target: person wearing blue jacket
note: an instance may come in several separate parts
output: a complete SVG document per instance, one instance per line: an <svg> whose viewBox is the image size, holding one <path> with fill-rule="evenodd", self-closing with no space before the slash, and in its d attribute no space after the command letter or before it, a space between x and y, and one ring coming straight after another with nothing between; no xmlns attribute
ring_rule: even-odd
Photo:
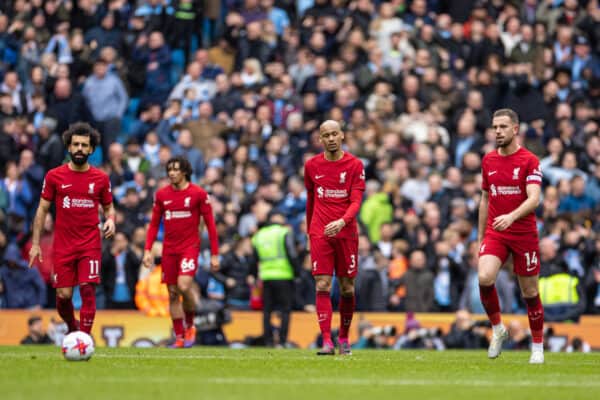
<svg viewBox="0 0 600 400"><path fill-rule="evenodd" d="M43 307L46 301L46 287L40 274L37 269L29 269L26 262L22 257L19 249L16 244L12 243L7 246L4 255L3 260L0 264L0 278L3 293L0 293L4 298L3 307L5 308L38 309Z"/></svg>

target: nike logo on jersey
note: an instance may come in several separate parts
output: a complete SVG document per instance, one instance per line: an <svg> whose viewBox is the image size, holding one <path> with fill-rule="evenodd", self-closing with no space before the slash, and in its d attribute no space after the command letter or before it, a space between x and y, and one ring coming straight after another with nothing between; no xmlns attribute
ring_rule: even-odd
<svg viewBox="0 0 600 400"><path fill-rule="evenodd" d="M491 176L497 173L497 171L490 171L488 174L488 176Z"/></svg>
<svg viewBox="0 0 600 400"><path fill-rule="evenodd" d="M89 275L89 279L95 279L99 277L99 275Z"/></svg>
<svg viewBox="0 0 600 400"><path fill-rule="evenodd" d="M526 272L530 272L535 270L536 266L537 265L532 265L531 267L529 266L526 267Z"/></svg>
<svg viewBox="0 0 600 400"><path fill-rule="evenodd" d="M164 201L163 203L165 206L170 204L172 201L173 200L166 200L168 201Z"/></svg>
<svg viewBox="0 0 600 400"><path fill-rule="evenodd" d="M317 175L316 174L315 179L319 179L325 176L326 175Z"/></svg>
<svg viewBox="0 0 600 400"><path fill-rule="evenodd" d="M62 184L61 187L62 189L72 186L72 184Z"/></svg>

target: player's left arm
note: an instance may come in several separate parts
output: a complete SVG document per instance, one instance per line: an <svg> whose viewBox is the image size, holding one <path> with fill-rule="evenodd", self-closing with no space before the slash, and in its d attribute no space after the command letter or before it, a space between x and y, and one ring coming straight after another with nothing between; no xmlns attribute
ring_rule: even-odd
<svg viewBox="0 0 600 400"><path fill-rule="evenodd" d="M116 230L115 223L115 211L114 206L112 202L109 203L103 206L103 209L105 220L103 227L104 237L109 238L113 236Z"/></svg>
<svg viewBox="0 0 600 400"><path fill-rule="evenodd" d="M200 201L200 212L206 225L208 233L210 243L211 251L211 269L216 272L219 268L219 240L212 208L208 194L205 194Z"/></svg>
<svg viewBox="0 0 600 400"><path fill-rule="evenodd" d="M336 235L349 223L354 219L359 212L363 197L363 194L365 190L365 175L363 166L360 163L360 167L356 168L352 177L352 183L350 191L350 204L341 219L330 222L325 228L324 235L332 237Z"/></svg>
<svg viewBox="0 0 600 400"><path fill-rule="evenodd" d="M115 232L115 211L113 203L111 184L108 175L104 175L104 188L101 193L101 201L103 209L105 220L103 227L104 238L109 238L113 236Z"/></svg>

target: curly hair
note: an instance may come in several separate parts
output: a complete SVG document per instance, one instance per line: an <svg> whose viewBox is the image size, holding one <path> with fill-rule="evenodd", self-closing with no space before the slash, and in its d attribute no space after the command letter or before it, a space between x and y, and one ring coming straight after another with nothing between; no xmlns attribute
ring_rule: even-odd
<svg viewBox="0 0 600 400"><path fill-rule="evenodd" d="M193 170L191 164L185 157L181 156L175 156L168 160L166 165L166 169L167 175L169 170L173 167L175 163L179 163L179 169L185 174L187 181L191 181L191 177Z"/></svg>
<svg viewBox="0 0 600 400"><path fill-rule="evenodd" d="M81 136L85 136L90 138L90 145L94 150L100 143L100 133L96 130L89 124L84 122L77 122L70 125L68 129L62 134L62 139L65 147L68 147L71 143L73 135Z"/></svg>

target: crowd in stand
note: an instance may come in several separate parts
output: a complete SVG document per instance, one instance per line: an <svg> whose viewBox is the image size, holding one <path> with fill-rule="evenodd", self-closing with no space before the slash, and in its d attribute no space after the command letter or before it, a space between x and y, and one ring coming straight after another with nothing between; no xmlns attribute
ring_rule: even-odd
<svg viewBox="0 0 600 400"><path fill-rule="evenodd" d="M222 271L213 276L204 268L196 279L202 295L241 309L256 306L261 284L249 277L252 252L249 237L273 210L283 213L293 229L305 268L296 279L296 309L313 310L314 290L307 253L303 162L319 151L318 126L326 118L342 122L346 149L365 162L367 188L360 216L361 231L357 304L358 310L427 312L464 310L481 314L477 276L477 211L480 194L482 156L496 147L490 124L492 111L505 106L517 111L522 121L519 141L539 157L544 175L543 200L537 211L540 236L541 294L549 319L577 320L582 313L600 313L600 6L597 0L390 0L9 0L0 2L0 308L52 307L51 270L52 218L47 218L41 243L45 260L30 271L24 262L30 243L30 230L45 172L61 164L65 156L60 135L74 121L89 121L102 132L102 144L89 160L109 173L117 210L117 235L104 245L102 290L98 294L98 307L136 308L136 285L150 277L139 268L154 191L166 184L165 162L173 155L185 155L194 167L193 181L210 191L221 243ZM509 261L497 281L503 313L524 311ZM208 267L206 251L201 262Z"/></svg>

